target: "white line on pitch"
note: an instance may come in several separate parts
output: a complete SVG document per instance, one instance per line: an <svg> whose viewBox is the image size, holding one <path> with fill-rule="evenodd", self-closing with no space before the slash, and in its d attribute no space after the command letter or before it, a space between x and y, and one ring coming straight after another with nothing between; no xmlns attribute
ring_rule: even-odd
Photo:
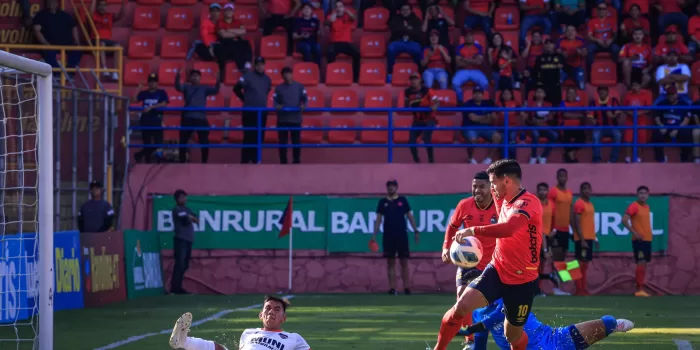
<svg viewBox="0 0 700 350"><path fill-rule="evenodd" d="M689 341L680 339L673 339L674 343L677 345L677 349L680 350L693 350L693 347Z"/></svg>
<svg viewBox="0 0 700 350"><path fill-rule="evenodd" d="M154 333L148 333L130 337L95 349L93 350L105 350L112 349L147 338L158 335L168 334L172 333L172 329L167 329ZM233 309L227 309L205 318L192 322L191 326L195 327L208 322L219 319L226 315L234 312L251 310L257 308L262 307L262 304L255 304L249 306ZM286 295L285 298L290 299L294 297L293 295Z"/></svg>

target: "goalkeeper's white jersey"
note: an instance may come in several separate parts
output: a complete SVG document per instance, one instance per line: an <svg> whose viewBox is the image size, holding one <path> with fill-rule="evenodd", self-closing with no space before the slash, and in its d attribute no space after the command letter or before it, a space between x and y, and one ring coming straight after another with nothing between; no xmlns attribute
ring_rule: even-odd
<svg viewBox="0 0 700 350"><path fill-rule="evenodd" d="M278 332L272 331L265 331L256 327L255 329L245 329L241 335L239 346L239 350L310 350L311 348L303 338L299 334L286 332L282 331Z"/></svg>

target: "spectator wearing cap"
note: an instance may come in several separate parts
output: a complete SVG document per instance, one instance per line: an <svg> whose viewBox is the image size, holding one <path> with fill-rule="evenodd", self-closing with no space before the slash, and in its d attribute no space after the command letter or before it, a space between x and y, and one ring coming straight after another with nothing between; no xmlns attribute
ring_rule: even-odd
<svg viewBox="0 0 700 350"><path fill-rule="evenodd" d="M660 65L665 63L666 57L670 52L675 52L679 57L679 62L691 63L693 59L687 46L682 41L678 40L678 34L675 26L670 26L666 31L663 40L659 40L659 42L654 49L654 57L655 63Z"/></svg>
<svg viewBox="0 0 700 350"><path fill-rule="evenodd" d="M320 21L312 16L313 14L313 9L311 3L305 2L302 7L301 13L301 17L297 18L294 25L293 34L293 38L296 42L296 51L300 53L305 62L313 62L320 66L321 60L321 50L318 38L321 32Z"/></svg>
<svg viewBox="0 0 700 350"><path fill-rule="evenodd" d="M495 12L497 2L489 0L464 0L464 9L466 12L466 16L464 26L466 28L472 29L481 28L485 34L487 38L491 38L493 33L492 34L491 22Z"/></svg>
<svg viewBox="0 0 700 350"><path fill-rule="evenodd" d="M609 129L595 129L592 131L593 145L593 154L592 159L593 163L598 163L602 161L600 145L603 137L612 137L613 143L618 144L622 141L622 133L620 129ZM606 127L613 127L622 126L621 116L620 111L610 110L604 111L592 111L588 113L589 124ZM596 108L601 108L605 107L612 108L620 106L619 100L615 97L610 96L608 86L599 86L597 89L597 97L590 101L590 106ZM609 163L617 163L620 148L616 146L612 148Z"/></svg>
<svg viewBox="0 0 700 350"><path fill-rule="evenodd" d="M666 63L658 67L655 74L656 80L659 86L659 95L655 103L655 104L662 100L666 93L665 86L670 85L675 85L677 94L679 99L689 104L691 103L689 95L688 83L691 77L691 71L687 64L679 63L678 53L675 51L670 51L666 57Z"/></svg>
<svg viewBox="0 0 700 350"><path fill-rule="evenodd" d="M661 107L665 107L669 109L657 110L654 119L655 126L664 127L660 129L654 129L652 132L652 143L685 142L691 142L692 138L690 129L678 129L677 126L687 126L690 121L690 110L677 109L677 107L690 106L688 102L680 98L676 86L672 84L666 87L664 96L654 105ZM664 152L664 147L654 147L655 160L661 163L665 163L668 159ZM688 157L689 153L687 148L681 149L681 158L684 162Z"/></svg>
<svg viewBox="0 0 700 350"><path fill-rule="evenodd" d="M484 58L484 51L481 45L475 43L473 33L469 30L465 30L464 39L464 44L458 46L455 57L457 70L452 79L452 87L456 92L458 101L463 101L463 95L462 86L468 82L472 82L483 90L489 89L489 82L485 75L481 70Z"/></svg>
<svg viewBox="0 0 700 350"><path fill-rule="evenodd" d="M388 293L391 295L396 295L397 284L396 281L396 257L398 256L401 268L401 276L405 294L410 296L410 282L408 264L408 260L410 253L407 223L406 225L407 218L410 223L414 232L414 240L417 245L419 242L419 232L409 203L405 197L401 196L397 193L398 185L398 181L393 179L386 182L387 196L379 200L376 211L377 216L374 225L374 233L372 237L372 241L376 241L376 237L380 232L380 227L382 228L383 238L382 240L383 254L387 261L387 270L390 289Z"/></svg>
<svg viewBox="0 0 700 350"><path fill-rule="evenodd" d="M224 15L222 19L218 21L216 29L217 29L218 42L216 55L220 66L220 71L225 71L225 66L227 61L234 61L239 71L250 68L252 60L252 49L249 41L244 37L246 33L245 27L241 22L234 18L234 4L229 4L224 5Z"/></svg>
<svg viewBox="0 0 700 350"><path fill-rule="evenodd" d="M59 8L58 0L46 0L46 7L34 16L32 29L37 42L42 45L79 46L80 42L78 30L74 17ZM66 53L66 68L74 68L78 66L81 60L82 52L75 50L68 50ZM40 50L40 54L43 60L54 68L59 68L59 63L56 57L60 52L53 50Z"/></svg>
<svg viewBox="0 0 700 350"><path fill-rule="evenodd" d="M193 46L189 51L186 59L190 60L195 52L201 60L207 61L211 61L215 60L216 56L215 48L218 43L217 30L217 24L220 18L221 10L221 6L217 3L213 3L209 5L209 17L201 21L199 31L200 39L193 42Z"/></svg>
<svg viewBox="0 0 700 350"><path fill-rule="evenodd" d="M590 73L591 66L595 58L596 53L605 52L610 53L614 61L617 61L617 56L620 50L620 46L616 44L617 34L617 30L616 21L609 15L607 2L599 2L596 7L597 11L597 16L589 21L588 26L588 40L589 42L587 55L587 67Z"/></svg>
<svg viewBox="0 0 700 350"><path fill-rule="evenodd" d="M686 1L672 0L653 0L652 3L654 8L655 8L659 11L658 26L660 32L665 32L669 26L674 25L680 27L680 33L688 33L688 17L683 13L683 9L679 5L679 3L687 3Z"/></svg>
<svg viewBox="0 0 700 350"><path fill-rule="evenodd" d="M279 27L283 27L287 34L288 51L287 54L291 56L293 52L293 26L295 21L295 17L301 7L301 0L258 0L258 5L262 22L263 36L267 36L272 35L275 29Z"/></svg>
<svg viewBox="0 0 700 350"><path fill-rule="evenodd" d="M423 50L423 57L421 61L421 65L424 70L423 73L423 79L426 87L430 89L437 79L440 89L447 89L449 76L447 72L448 67L450 67L452 60L449 53L449 50L439 43L440 34L437 30L433 30L430 34L429 41L429 46Z"/></svg>
<svg viewBox="0 0 700 350"><path fill-rule="evenodd" d="M421 51L423 39L423 34L421 30L422 25L420 20L412 11L412 7L408 3L401 6L399 16L394 16L388 25L391 32L390 41L387 48L387 70L388 74L387 79L388 83L391 83L391 74L397 56L404 53L409 54L417 65L420 65Z"/></svg>
<svg viewBox="0 0 700 350"><path fill-rule="evenodd" d="M161 111L156 109L166 107L169 101L166 91L158 88L158 76L155 74L150 74L148 78L148 88L143 91L141 85L137 88L134 100L142 103L143 108L140 119L140 126L145 127L161 127L163 116ZM143 149L134 155L137 162L139 162L144 158L146 163L150 163L151 157L158 147L150 147L147 145L159 145L163 143L163 129L153 130L142 130L142 140L144 145Z"/></svg>
<svg viewBox="0 0 700 350"><path fill-rule="evenodd" d="M492 99L484 99L484 90L477 85L473 89L472 99L466 102L463 107L466 109L463 113L462 126L462 134L467 143L472 145L477 144L480 138L489 143L497 144L502 142L502 135L498 132L492 129L485 129L494 125L494 113L485 109L496 107ZM482 162L482 164L490 165L498 152L498 148L493 147L489 149L488 155ZM467 146L468 161L472 164L478 164L473 155L474 148Z"/></svg>
<svg viewBox="0 0 700 350"><path fill-rule="evenodd" d="M427 14L423 20L422 31L427 34L429 38L433 31L437 31L439 34L439 42L443 47L447 48L450 53L452 52L452 46L450 42L449 29L455 25L454 19L445 14L440 6L434 5L428 7Z"/></svg>
<svg viewBox="0 0 700 350"><path fill-rule="evenodd" d="M430 107L432 111L426 112L421 111L417 112L413 112L413 119L412 128L421 128L409 131L409 137L410 151L415 163L420 163L416 144L419 137L421 137L424 144L431 144L433 129L437 123L435 112L437 110L439 103L437 96L433 94L432 90L426 85L421 84L420 74L416 72L411 74L409 78L410 82L410 86L404 90L404 94L405 98L404 103L404 108L426 108ZM429 164L434 162L433 150L433 146L426 146Z"/></svg>
<svg viewBox="0 0 700 350"><path fill-rule="evenodd" d="M200 222L192 210L186 206L187 202L187 194L183 189L177 189L174 194L174 198L176 205L172 211L172 215L174 234L173 255L174 253L174 265L172 275L170 292L174 294L189 294L182 286L184 275L189 266L191 256L192 246L195 236L194 225Z"/></svg>
<svg viewBox="0 0 700 350"><path fill-rule="evenodd" d="M207 163L209 150L208 146L209 142L209 125L205 111L199 110L182 112L181 126L179 138L179 159L181 163L185 163L188 159L188 150L187 145L192 134L196 131L201 148L201 163ZM190 71L188 84L180 84L180 71L177 71L175 77L175 90L183 94L184 108L197 108L202 109L206 107L206 102L207 96L216 95L219 93L220 85L220 76L218 76L214 87L206 86L200 84L201 72L194 69Z"/></svg>
<svg viewBox="0 0 700 350"><path fill-rule="evenodd" d="M352 58L353 76L354 81L357 82L359 76L360 64L360 53L358 49L352 42L352 32L355 27L356 19L354 14L346 10L342 0L335 0L335 8L327 18L325 23L329 28L329 43L327 49L327 62L332 64L336 59L337 55L342 54L348 55Z"/></svg>
<svg viewBox="0 0 700 350"><path fill-rule="evenodd" d="M282 70L283 83L277 86L273 95L274 104L278 110L277 114L278 118L277 120L278 136L280 145L279 152L280 164L288 164L287 151L287 144L290 139L293 146L292 152L294 165L300 163L301 148L299 147L301 137L302 113L308 101L307 93L304 87L299 83L294 81L291 67L284 67ZM301 109L297 111L283 111L282 108L289 109ZM286 128L297 128L289 130Z"/></svg>
<svg viewBox="0 0 700 350"><path fill-rule="evenodd" d="M112 40L112 35L113 23L119 21L124 18L126 4L126 0L122 0L120 10L115 14L107 12L107 0L92 0L90 10L96 31L99 36L99 45L103 47L113 47L120 46L116 41ZM100 51L100 58L103 69L107 69L106 51ZM110 77L114 80L118 80L118 73L114 72L114 73L103 72L103 76ZM115 62L115 69L119 69L116 66L116 59Z"/></svg>
<svg viewBox="0 0 700 350"><path fill-rule="evenodd" d="M92 181L89 187L91 199L87 201L82 205L78 214L78 228L80 232L88 232L92 233L105 232L111 229L113 226L115 214L113 207L110 203L103 199L103 191L102 184L98 181Z"/></svg>
<svg viewBox="0 0 700 350"><path fill-rule="evenodd" d="M653 52L650 46L644 42L645 35L642 28L636 28L633 34L633 41L624 45L621 50L619 58L622 68L622 74L626 85L630 88L631 84L632 76L636 76L641 77L642 85L645 88L651 80L650 71L652 68Z"/></svg>
<svg viewBox="0 0 700 350"><path fill-rule="evenodd" d="M559 26L565 26L572 25L577 28L585 24L586 22L586 0L554 0L554 8L556 21Z"/></svg>
<svg viewBox="0 0 700 350"><path fill-rule="evenodd" d="M254 69L245 72L236 84L233 89L234 94L243 102L243 107L250 108L266 108L268 95L272 87L272 83L270 78L265 72L265 60L262 56L255 59ZM244 147L241 150L241 163L245 164L250 163L255 164L261 161L258 157L257 146L264 138L265 129L259 134L257 130L243 130L243 143ZM267 124L267 117L268 113L265 111L244 111L242 114L242 126L248 128L264 128ZM259 135L262 139L258 139Z"/></svg>

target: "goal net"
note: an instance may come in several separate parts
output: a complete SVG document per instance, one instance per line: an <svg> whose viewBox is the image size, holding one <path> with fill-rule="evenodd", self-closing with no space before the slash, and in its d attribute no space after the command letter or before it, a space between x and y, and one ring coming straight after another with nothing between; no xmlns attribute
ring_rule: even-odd
<svg viewBox="0 0 700 350"><path fill-rule="evenodd" d="M32 349L49 350L53 349L53 241L53 140L51 67L44 63L0 51L0 349Z"/></svg>

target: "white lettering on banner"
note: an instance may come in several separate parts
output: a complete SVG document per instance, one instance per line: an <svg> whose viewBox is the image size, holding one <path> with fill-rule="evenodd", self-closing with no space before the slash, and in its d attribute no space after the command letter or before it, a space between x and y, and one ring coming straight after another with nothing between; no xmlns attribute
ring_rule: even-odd
<svg viewBox="0 0 700 350"><path fill-rule="evenodd" d="M374 226L377 216L376 212L353 212L352 217L346 212L331 212L331 234L350 234L354 233L373 234Z"/></svg>
<svg viewBox="0 0 700 350"><path fill-rule="evenodd" d="M162 210L157 212L157 232L172 232L174 228L173 229L172 212L170 211L166 211Z"/></svg>
<svg viewBox="0 0 700 350"><path fill-rule="evenodd" d="M18 285L15 283L18 278L17 273L17 268L14 261L10 261L3 259L0 263L0 319L9 320L14 320L17 316L20 307L18 297ZM10 255L9 249L6 244L4 257L9 257Z"/></svg>
<svg viewBox="0 0 700 350"><path fill-rule="evenodd" d="M269 232L279 230L281 227L279 221L282 216L282 211L276 210L241 211L233 210L223 210L209 211L203 210L198 213L200 223L195 225L195 231L200 232L204 231L225 232ZM302 232L322 232L326 229L316 223L316 211L294 211L292 215L292 227ZM157 212L157 220L156 227L159 232L173 232L172 215L170 211L162 210Z"/></svg>
<svg viewBox="0 0 700 350"><path fill-rule="evenodd" d="M595 232L596 232L602 235L607 235L612 234L618 236L629 236L630 234L629 230L622 224L622 218L623 214L615 212L595 212ZM650 213L650 218L653 235L664 235L664 229L655 229L654 226L653 213Z"/></svg>

